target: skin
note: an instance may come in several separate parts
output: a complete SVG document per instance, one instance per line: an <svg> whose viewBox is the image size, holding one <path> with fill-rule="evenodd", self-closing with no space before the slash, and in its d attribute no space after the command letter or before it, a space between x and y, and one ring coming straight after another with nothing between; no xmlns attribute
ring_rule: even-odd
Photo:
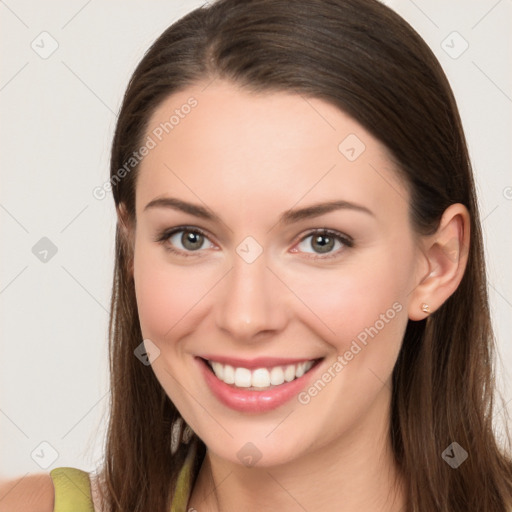
<svg viewBox="0 0 512 512"><path fill-rule="evenodd" d="M202 83L168 97L155 111L149 123L148 134L193 95L199 104L173 128L141 162L136 188L136 223L131 223L121 204L117 214L133 252L133 272L143 339L150 339L161 351L152 364L155 375L188 424L207 445L207 454L188 505L200 512L214 511L313 510L352 512L364 510L399 511L404 504L403 481L394 464L388 432L392 372L408 321L427 317L420 307L425 301L433 312L456 290L466 266L470 218L464 205L454 204L445 211L437 233L424 238L415 233L409 221L409 192L393 167L385 147L350 117L322 100L285 93L254 94L218 79L207 87ZM211 394L193 356L210 353L251 359L260 356L324 358L315 375L321 376L349 349L353 340L397 303L401 309L307 405L293 399L271 412L242 414L225 406ZM285 210L341 199L369 208L372 214L344 208L284 226L277 222ZM151 200L170 196L206 207L220 217L221 222L206 220L169 208L144 208ZM182 245L181 232L164 243L154 241L162 230L184 225L200 228L208 235L196 251ZM311 229L333 229L354 239L353 248L336 241L330 252L323 253L310 234ZM350 134L356 134L367 148L355 161L349 161L337 147ZM264 252L250 264L235 251L247 236L253 237ZM262 455L256 466L246 467L236 454L250 441ZM191 257L171 253L164 248L172 245Z"/></svg>
<svg viewBox="0 0 512 512"><path fill-rule="evenodd" d="M12 479L7 479L0 477L0 512L9 512L13 511L22 512L52 512L54 507L54 489L52 479L48 473L38 473L36 474L28 474L20 478Z"/></svg>

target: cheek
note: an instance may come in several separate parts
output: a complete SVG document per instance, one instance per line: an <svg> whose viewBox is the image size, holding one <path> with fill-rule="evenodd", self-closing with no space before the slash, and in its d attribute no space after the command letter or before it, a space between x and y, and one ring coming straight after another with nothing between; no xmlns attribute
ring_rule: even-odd
<svg viewBox="0 0 512 512"><path fill-rule="evenodd" d="M158 342L169 341L175 333L175 327L182 336L184 331L192 328L190 322L196 308L200 309L219 277L206 265L191 264L177 265L169 262L166 254L161 247L149 247L141 244L140 248L135 247L134 262L134 281L138 312L143 336Z"/></svg>
<svg viewBox="0 0 512 512"><path fill-rule="evenodd" d="M387 247L373 253L346 266L340 266L339 270L319 271L293 275L294 291L308 309L307 315L316 326L316 331L322 333L322 338L341 354L352 348L355 339L361 347L365 347L373 340L378 340L381 348L377 350L395 353L399 348L407 321L406 305L409 283L408 270L410 263L409 255L402 249L394 251Z"/></svg>
<svg viewBox="0 0 512 512"><path fill-rule="evenodd" d="M346 267L339 272L317 273L313 281L305 277L296 281L298 288L294 290L314 314L309 313L301 319L308 323L311 330L321 335L323 341L331 346L332 350L328 365L317 381L299 395L299 403L306 405L313 404L316 417L333 425L333 432L338 432L342 423L346 429L351 424L356 424L386 387L396 363L408 320L405 302L407 294L406 279L399 264L388 256L382 256L378 263L366 264L360 260L349 272ZM331 410L343 410L345 414L332 418Z"/></svg>

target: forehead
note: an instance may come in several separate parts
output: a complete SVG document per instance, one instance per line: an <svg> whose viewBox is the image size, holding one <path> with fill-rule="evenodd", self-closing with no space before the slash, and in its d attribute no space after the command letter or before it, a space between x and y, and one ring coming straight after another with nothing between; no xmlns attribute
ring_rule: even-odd
<svg viewBox="0 0 512 512"><path fill-rule="evenodd" d="M323 200L344 199L384 210L392 208L403 215L407 207L407 195L384 146L352 118L334 106L320 99L282 92L253 93L241 89L230 83L217 80L208 86L204 84L193 86L172 95L159 105L149 122L146 137L153 147L140 163L136 195L137 215L149 201L159 196L172 195L196 202L202 201L214 211L257 212L271 204L280 204L279 212L299 202L305 204Z"/></svg>

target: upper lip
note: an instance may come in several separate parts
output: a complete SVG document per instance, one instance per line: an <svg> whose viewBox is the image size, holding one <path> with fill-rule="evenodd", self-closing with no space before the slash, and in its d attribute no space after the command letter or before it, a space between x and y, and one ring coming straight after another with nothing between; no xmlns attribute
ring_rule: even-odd
<svg viewBox="0 0 512 512"><path fill-rule="evenodd" d="M201 355L200 357L207 360L217 362L226 365L230 365L235 368L240 367L250 369L265 368L277 366L284 366L320 359L319 357L303 358L290 358L268 357L260 357L252 359L245 359L216 355Z"/></svg>

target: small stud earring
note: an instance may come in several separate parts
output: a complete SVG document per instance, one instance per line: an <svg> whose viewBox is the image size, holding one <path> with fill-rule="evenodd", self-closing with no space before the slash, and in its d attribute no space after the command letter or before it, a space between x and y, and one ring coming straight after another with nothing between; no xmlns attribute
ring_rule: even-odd
<svg viewBox="0 0 512 512"><path fill-rule="evenodd" d="M428 304L426 303L422 303L421 306L422 311L426 313L430 313L430 308Z"/></svg>

